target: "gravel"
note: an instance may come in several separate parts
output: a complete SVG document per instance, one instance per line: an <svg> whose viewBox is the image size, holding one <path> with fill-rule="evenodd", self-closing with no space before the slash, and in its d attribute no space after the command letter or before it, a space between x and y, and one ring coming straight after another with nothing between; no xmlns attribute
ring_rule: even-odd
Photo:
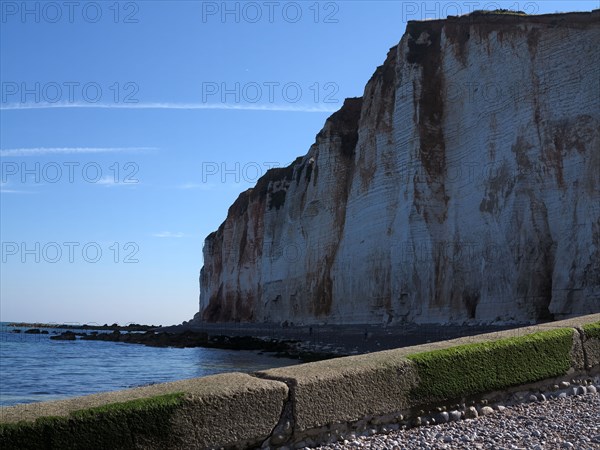
<svg viewBox="0 0 600 450"><path fill-rule="evenodd" d="M359 437L318 448L325 450L350 449L378 449L385 450L422 449L489 449L500 450L518 449L535 450L568 449L600 449L600 394L588 391L585 395L574 395L563 398L552 398L542 402L523 403L473 419L469 419L430 426L423 426L406 430L395 431L386 435L380 434L368 437Z"/></svg>

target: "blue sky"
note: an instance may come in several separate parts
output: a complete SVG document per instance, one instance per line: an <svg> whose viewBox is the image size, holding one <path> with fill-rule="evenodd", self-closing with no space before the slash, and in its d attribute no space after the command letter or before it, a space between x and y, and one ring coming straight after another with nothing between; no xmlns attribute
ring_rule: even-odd
<svg viewBox="0 0 600 450"><path fill-rule="evenodd" d="M0 24L0 148L1 152L0 227L2 247L0 321L18 321L174 324L191 318L198 308L198 274L202 264L203 238L223 222L229 205L269 167L286 165L306 152L329 114L339 108L345 97L359 96L376 67L384 61L387 50L401 39L407 19L443 17L481 9L510 8L532 13L598 9L598 1L345 2L203 2L197 1L81 2L70 5L63 2L2 2Z"/></svg>

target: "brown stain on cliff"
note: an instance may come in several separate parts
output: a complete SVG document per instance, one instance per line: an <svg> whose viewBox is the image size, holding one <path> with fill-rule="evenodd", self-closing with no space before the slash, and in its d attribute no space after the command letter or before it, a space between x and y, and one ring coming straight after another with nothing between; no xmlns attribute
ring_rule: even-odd
<svg viewBox="0 0 600 450"><path fill-rule="evenodd" d="M544 146L543 157L550 167L553 167L555 172L558 186L562 188L565 186L563 170L563 157L566 153L565 144L566 144L564 130L561 130L555 134L552 144Z"/></svg>
<svg viewBox="0 0 600 450"><path fill-rule="evenodd" d="M556 253L556 244L553 240L551 235L547 208L543 201L538 200L532 190L523 191L522 196L528 198L533 236L529 237L515 255L518 276L516 288L518 299L522 299L523 306L528 309L537 320L547 320L552 319L549 308L552 298L552 282Z"/></svg>
<svg viewBox="0 0 600 450"><path fill-rule="evenodd" d="M449 21L444 28L445 35L449 43L453 44L454 54L465 68L467 64L467 44L470 39L471 35L470 25L452 21Z"/></svg>
<svg viewBox="0 0 600 450"><path fill-rule="evenodd" d="M545 166L553 171L558 187L563 189L567 187L564 178L564 160L574 153L585 154L586 145L586 141L599 133L599 129L597 121L590 116L579 116L572 120L556 122L545 128L547 135L542 146L541 159Z"/></svg>
<svg viewBox="0 0 600 450"><path fill-rule="evenodd" d="M362 97L347 98L341 108L327 119L325 128L318 133L316 138L317 142L324 140L326 142L332 142L332 140L339 139L338 149L342 156L350 158L354 156L354 153L358 139L358 121L361 112L363 101Z"/></svg>
<svg viewBox="0 0 600 450"><path fill-rule="evenodd" d="M372 182L373 182L377 167L376 161L371 160L367 161L365 157L361 153L361 156L358 162L359 164L359 170L361 183L361 187L365 192L369 187ZM375 139L369 139L370 143Z"/></svg>
<svg viewBox="0 0 600 450"><path fill-rule="evenodd" d="M518 136L516 142L511 148L512 152L515 153L515 157L518 167L518 172L520 177L523 174L527 174L531 172L533 168L533 163L531 162L529 153L535 147L530 143L528 142L526 138L522 136Z"/></svg>
<svg viewBox="0 0 600 450"><path fill-rule="evenodd" d="M329 315L331 311L333 299L333 285L331 277L328 272L329 272L332 264L325 262L325 272L319 279L314 293L313 304L313 312L316 317L323 317Z"/></svg>
<svg viewBox="0 0 600 450"><path fill-rule="evenodd" d="M442 28L440 23L431 27L429 22L410 22L407 28L410 38L408 42L409 51L407 55L407 62L414 64L419 64L422 68L420 97L418 101L417 127L419 134L420 142L419 157L426 172L426 181L436 200L447 206L448 198L445 191L446 163L446 155L445 138L443 129L444 109L445 107L443 97L445 82L442 72L441 40ZM430 215L440 223L444 222L448 215L445 206L441 213L437 212Z"/></svg>
<svg viewBox="0 0 600 450"><path fill-rule="evenodd" d="M528 33L527 40L529 51L534 59L537 55L538 46L541 36L541 32L539 28L532 28Z"/></svg>
<svg viewBox="0 0 600 450"><path fill-rule="evenodd" d="M392 129L393 106L395 102L396 88L396 72L398 53L398 46L393 46L388 52L384 64L378 67L367 85L370 92L364 94L369 99L365 109L365 118L374 115L370 108L376 108L375 117L375 129L389 133Z"/></svg>
<svg viewBox="0 0 600 450"><path fill-rule="evenodd" d="M369 81L365 90L363 104L363 112L359 127L364 133L362 150L359 154L357 162L362 190L366 191L373 181L377 168L378 161L371 157L367 149L376 148L377 142L377 136L381 133L391 133L393 125L393 113L396 100L396 73L398 53L398 45L389 50L384 64L378 67Z"/></svg>
<svg viewBox="0 0 600 450"><path fill-rule="evenodd" d="M502 44L506 42L514 47L515 37L521 37L527 35L528 46L532 55L537 56L537 45L540 37L545 29L562 28L566 31L589 28L600 15L599 10L588 13L574 13L535 15L501 14L487 14L474 13L458 17L453 15L445 19L433 20L427 22L433 26L438 23L445 23L446 38L454 45L454 54L464 67L468 54L466 45L469 40L476 38L478 43L487 46L488 54L491 53L490 43L492 34L496 36L497 41Z"/></svg>
<svg viewBox="0 0 600 450"><path fill-rule="evenodd" d="M446 146L443 125L445 109L443 94L445 90L445 80L443 74L443 60L441 46L441 41L445 22L408 22L407 31L409 35L408 44L407 62L421 66L420 95L418 101L417 129L419 134L419 158L424 172L419 183L415 178L415 188L414 199L416 210L420 211L432 237L440 236L447 219L449 198L446 192ZM449 270L443 254L435 246L431 250L433 273L429 275L432 282L432 298L427 299L432 307L443 307L450 300L444 296ZM466 31L454 29L452 33L460 33Z"/></svg>
<svg viewBox="0 0 600 450"><path fill-rule="evenodd" d="M489 213L497 216L501 213L507 200L513 192L515 181L510 169L506 162L502 162L498 169L490 169L495 172L489 174L485 181L485 192L484 197L480 203L479 211Z"/></svg>
<svg viewBox="0 0 600 450"><path fill-rule="evenodd" d="M250 200L254 202L264 202L268 203L268 209L274 208L278 210L285 202L285 192L290 183L293 181L294 171L300 168L300 158L297 158L293 163L286 167L269 169L257 182L256 186L248 191ZM278 193L283 192L283 194Z"/></svg>
<svg viewBox="0 0 600 450"><path fill-rule="evenodd" d="M358 138L359 120L361 116L363 102L363 98L350 98L345 100L344 104L340 110L328 118L325 127L317 136L317 143L323 142L331 146L330 150L338 160L336 167L342 167L336 174L336 182L331 191L336 208L334 212L334 234L339 237L334 248L328 249L326 257L319 266L318 270L307 274L306 286L315 286L310 299L311 305L308 309L317 317L322 317L330 314L334 297L331 271L344 230L346 215L346 207L355 168L354 157Z"/></svg>
<svg viewBox="0 0 600 450"><path fill-rule="evenodd" d="M244 295L238 292L235 299L235 313L236 321L243 322L250 322L254 320L255 300L253 294L247 293Z"/></svg>
<svg viewBox="0 0 600 450"><path fill-rule="evenodd" d="M202 313L202 317L204 321L211 322L217 322L223 320L227 315L222 313L226 306L223 301L223 283L221 282L218 289L216 293L213 293L210 298L207 306Z"/></svg>
<svg viewBox="0 0 600 450"><path fill-rule="evenodd" d="M240 240L239 253L240 257L239 260L241 265L244 260L250 256L248 250L248 218L249 217L245 216L245 221L242 227L243 228L242 235Z"/></svg>

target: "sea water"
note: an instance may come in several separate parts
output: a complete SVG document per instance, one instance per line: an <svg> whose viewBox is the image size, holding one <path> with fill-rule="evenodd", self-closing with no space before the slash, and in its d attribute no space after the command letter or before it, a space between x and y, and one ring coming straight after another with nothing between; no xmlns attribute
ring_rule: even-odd
<svg viewBox="0 0 600 450"><path fill-rule="evenodd" d="M16 328L0 321L0 406L60 399L95 393L227 372L249 372L295 364L296 360L278 358L257 352L200 348L163 348L114 342L79 340L71 341L51 340L50 337L65 330L47 328L48 334L24 334L25 328L19 333L12 332Z"/></svg>

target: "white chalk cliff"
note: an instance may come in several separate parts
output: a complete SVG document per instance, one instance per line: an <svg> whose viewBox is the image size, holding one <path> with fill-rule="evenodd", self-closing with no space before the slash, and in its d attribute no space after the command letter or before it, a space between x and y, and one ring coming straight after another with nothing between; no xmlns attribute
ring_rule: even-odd
<svg viewBox="0 0 600 450"><path fill-rule="evenodd" d="M593 12L532 16L481 14L409 23L404 37L370 79L361 98L347 99L341 109L329 117L307 154L285 168L272 169L230 207L225 223L206 238L200 282L200 310L194 320L199 322L390 323L526 322L600 311L600 47L600 9Z"/></svg>

